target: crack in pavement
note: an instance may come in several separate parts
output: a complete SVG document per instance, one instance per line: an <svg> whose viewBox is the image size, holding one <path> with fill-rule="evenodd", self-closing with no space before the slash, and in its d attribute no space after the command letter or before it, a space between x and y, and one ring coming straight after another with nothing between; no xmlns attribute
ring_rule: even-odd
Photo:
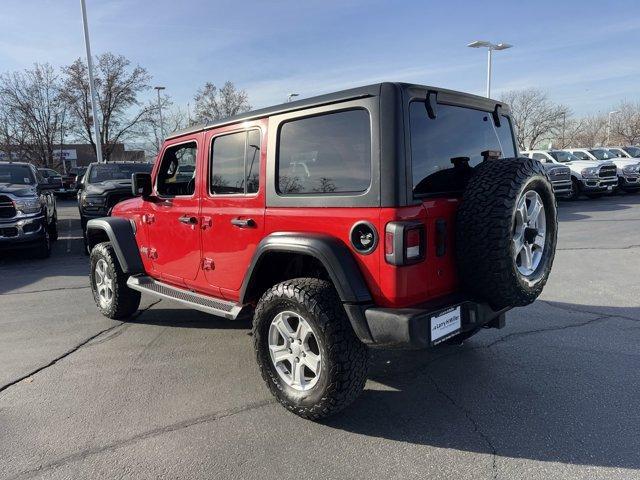
<svg viewBox="0 0 640 480"><path fill-rule="evenodd" d="M545 332L558 331L574 328L578 328L586 326L596 322L612 318L610 315L603 315L583 322L565 325L545 328L530 330L519 332L514 332L503 336L487 344L471 348L469 351L472 351L491 348L497 344L508 341L514 338L522 337Z"/></svg>
<svg viewBox="0 0 640 480"><path fill-rule="evenodd" d="M560 248L556 248L557 251L575 251L592 250L596 250L600 251L605 250L605 251L614 250L627 250L631 249L640 248L640 244L633 244L628 246L618 247L582 247Z"/></svg>
<svg viewBox="0 0 640 480"><path fill-rule="evenodd" d="M56 357L46 364L39 367L0 387L0 393L28 378L56 364L82 348L98 337L104 334L112 331L126 324L126 321L122 321L117 324L99 331L96 333L85 339L60 355ZM131 319L137 318L162 300L161 299L150 304L146 307L138 311Z"/></svg>
<svg viewBox="0 0 640 480"><path fill-rule="evenodd" d="M20 295L24 294L41 293L66 290L75 290L88 289L92 287L86 285L84 286L66 287L62 287L47 289L37 290L21 291L2 293L0 293L0 296Z"/></svg>
<svg viewBox="0 0 640 480"><path fill-rule="evenodd" d="M497 457L498 453L489 436L482 431L478 422L471 413L471 411L461 405L449 394L443 389L440 386L436 380L431 374L427 372L427 377L435 388L436 392L442 396L455 408L460 411L472 426L475 433L480 437L490 450L492 457L492 464L493 480L497 479L498 474L497 467Z"/></svg>
<svg viewBox="0 0 640 480"><path fill-rule="evenodd" d="M640 318L631 317L619 314L608 314L591 310L579 309L559 304L551 301L539 299L538 301L547 305L553 308L555 308L573 313L585 313L594 315L599 316L606 316L612 318L619 318L627 320L636 322L640 322Z"/></svg>
<svg viewBox="0 0 640 480"><path fill-rule="evenodd" d="M40 465L36 468L21 472L9 478L10 480L28 478L39 475L43 472L57 468L69 463L83 460L87 457L103 453L108 451L112 452L120 448L133 445L141 441L161 435L198 425L212 422L231 417L238 414L252 410L261 408L276 403L276 399L266 399L247 404L243 406L235 407L219 412L208 414L185 420L137 434L127 438L104 445L83 450L79 452L62 457L55 461L44 465Z"/></svg>

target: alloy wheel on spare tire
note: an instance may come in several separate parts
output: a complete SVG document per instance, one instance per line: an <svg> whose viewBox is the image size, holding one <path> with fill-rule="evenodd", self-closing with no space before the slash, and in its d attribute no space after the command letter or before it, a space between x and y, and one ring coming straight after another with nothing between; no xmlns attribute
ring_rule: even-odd
<svg viewBox="0 0 640 480"><path fill-rule="evenodd" d="M539 296L548 278L554 260L557 237L557 206L552 186L545 169L539 162L525 158L486 160L476 167L466 187L457 217L456 245L460 278L466 290L475 296L487 302L496 309L530 304Z"/></svg>
<svg viewBox="0 0 640 480"><path fill-rule="evenodd" d="M329 416L341 410L355 400L362 390L366 381L368 354L366 346L357 338L346 315L344 308L331 282L313 278L298 278L275 285L262 296L255 309L253 327L253 335L258 365L263 378L271 392L284 407L301 417L316 420Z"/></svg>

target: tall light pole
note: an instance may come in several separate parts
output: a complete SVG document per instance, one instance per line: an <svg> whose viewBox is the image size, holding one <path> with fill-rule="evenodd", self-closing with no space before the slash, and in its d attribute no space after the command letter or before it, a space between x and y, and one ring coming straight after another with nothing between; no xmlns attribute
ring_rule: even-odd
<svg viewBox="0 0 640 480"><path fill-rule="evenodd" d="M494 44L490 42L486 41L479 41L470 42L467 46L473 48L487 48L488 52L487 65L487 77L486 96L490 98L491 86L492 58L492 52L495 50L504 50L512 47L512 45L506 43L502 43Z"/></svg>
<svg viewBox="0 0 640 480"><path fill-rule="evenodd" d="M160 129L162 140L164 140L164 130L162 113L161 98L161 90L163 90L167 87L159 86L154 87L154 88L157 92L157 99L159 114L160 125Z"/></svg>
<svg viewBox="0 0 640 480"><path fill-rule="evenodd" d="M289 93L287 99L287 103L291 102L294 97L297 97L301 94L297 93Z"/></svg>
<svg viewBox="0 0 640 480"><path fill-rule="evenodd" d="M610 136L611 130L612 116L616 114L620 113L620 111L612 111L608 113L607 133L607 137L606 144L609 145L610 143Z"/></svg>
<svg viewBox="0 0 640 480"><path fill-rule="evenodd" d="M102 154L101 136L99 122L97 97L93 72L93 62L91 53L87 17L85 0L80 0L83 20L83 26L86 50L88 71L89 81L89 85L91 97L92 111L94 127L97 162L103 162L104 160Z"/></svg>

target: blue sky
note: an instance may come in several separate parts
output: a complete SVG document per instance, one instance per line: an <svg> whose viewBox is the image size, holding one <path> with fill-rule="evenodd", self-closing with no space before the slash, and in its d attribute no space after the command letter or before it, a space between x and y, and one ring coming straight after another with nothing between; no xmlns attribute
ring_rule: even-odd
<svg viewBox="0 0 640 480"><path fill-rule="evenodd" d="M146 67L154 78L153 83L163 85L178 104L189 102L197 88L209 80L219 85L228 79L247 91L254 108L282 102L290 91L307 96L384 80L414 82L482 94L485 87L486 52L464 47L475 38L512 43L514 48L494 55L493 97L499 97L500 91L534 86L546 90L554 101L568 105L577 114L602 113L621 100L640 100L640 1L616 1L452 1L304 0L290 1L87 0L93 53L113 50ZM35 62L48 62L60 66L84 54L79 0L2 0L0 19L0 72L24 68Z"/></svg>

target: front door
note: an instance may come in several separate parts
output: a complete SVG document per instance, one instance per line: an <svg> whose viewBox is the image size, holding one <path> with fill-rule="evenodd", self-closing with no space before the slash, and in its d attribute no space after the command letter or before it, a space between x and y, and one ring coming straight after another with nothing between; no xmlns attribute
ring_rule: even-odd
<svg viewBox="0 0 640 480"><path fill-rule="evenodd" d="M238 125L207 132L206 143L210 151L206 163L206 182L203 182L201 211L202 227L202 264L206 280L209 285L220 289L223 296L230 300L237 300L243 279L264 230L264 156L263 140L266 129L266 122L254 122L242 125L242 130L238 130Z"/></svg>
<svg viewBox="0 0 640 480"><path fill-rule="evenodd" d="M162 278L172 283L183 284L185 280L192 280L197 276L200 266L200 206L198 196L199 179L198 166L198 140L203 136L199 134L184 142L182 138L178 144L166 146L155 171L154 197L149 203L148 213L145 219L148 225L149 245L147 255L152 259L154 272Z"/></svg>

